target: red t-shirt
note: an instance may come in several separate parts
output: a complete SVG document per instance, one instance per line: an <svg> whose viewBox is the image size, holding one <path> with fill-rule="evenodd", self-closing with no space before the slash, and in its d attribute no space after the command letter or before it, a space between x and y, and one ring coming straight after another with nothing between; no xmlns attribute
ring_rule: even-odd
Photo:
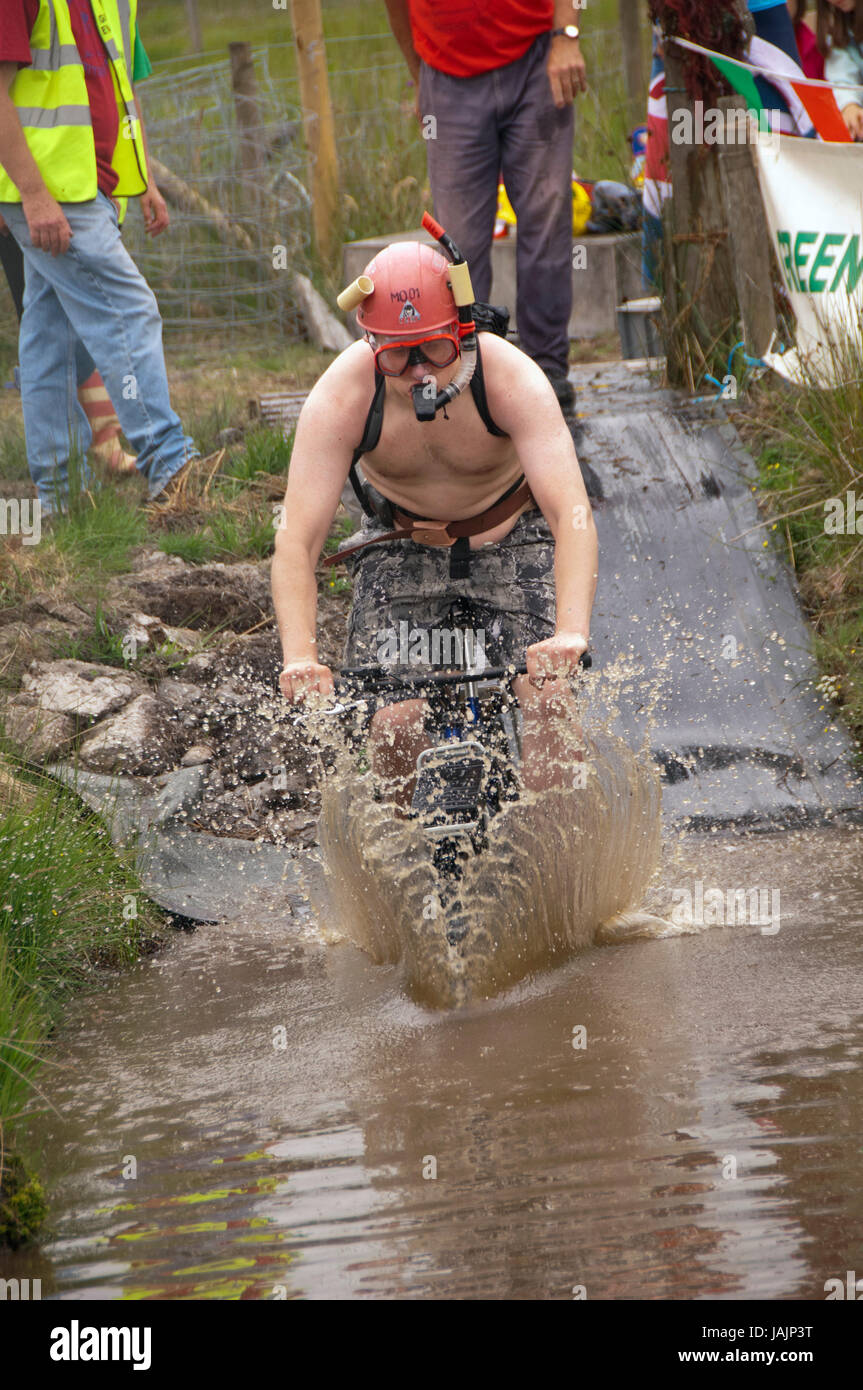
<svg viewBox="0 0 863 1390"><path fill-rule="evenodd" d="M513 62L522 57L537 37L553 27L553 0L409 0L409 9L414 45L421 59L430 66L453 76L470 77Z"/></svg>
<svg viewBox="0 0 863 1390"><path fill-rule="evenodd" d="M119 134L119 117L109 57L95 23L89 0L67 0L74 37L84 68L95 142L98 188L110 196L119 180L110 163ZM25 67L31 63L30 37L39 9L39 0L3 0L0 4L0 62L14 62Z"/></svg>

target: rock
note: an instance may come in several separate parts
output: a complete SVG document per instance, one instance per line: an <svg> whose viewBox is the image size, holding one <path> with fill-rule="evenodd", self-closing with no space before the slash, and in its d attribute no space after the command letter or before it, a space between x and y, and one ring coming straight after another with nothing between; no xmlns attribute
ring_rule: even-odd
<svg viewBox="0 0 863 1390"><path fill-rule="evenodd" d="M201 744L191 746L184 754L181 759L181 766L185 768L194 768L207 763L213 759L214 755L214 750L207 745Z"/></svg>
<svg viewBox="0 0 863 1390"><path fill-rule="evenodd" d="M217 672L217 661L215 655L211 652L202 652L190 657L184 668L185 673L200 679L213 678Z"/></svg>
<svg viewBox="0 0 863 1390"><path fill-rule="evenodd" d="M186 816L200 804L205 774L201 766L188 766L170 773L162 789L156 797L152 823L158 825L177 816Z"/></svg>
<svg viewBox="0 0 863 1390"><path fill-rule="evenodd" d="M219 447L226 448L234 444L242 442L244 435L244 431L242 427L226 427L219 431L217 435L217 443Z"/></svg>
<svg viewBox="0 0 863 1390"><path fill-rule="evenodd" d="M165 641L187 653L195 653L200 649L203 639L202 633L188 628L181 628L163 624L162 629Z"/></svg>
<svg viewBox="0 0 863 1390"><path fill-rule="evenodd" d="M301 847L309 847L317 843L317 818L309 815L305 811L275 810L268 813L262 824L267 836L278 844L283 844L292 842Z"/></svg>
<svg viewBox="0 0 863 1390"><path fill-rule="evenodd" d="M133 613L128 620L123 636L123 643L134 642L137 647L149 648L160 640L160 634L162 630L162 624L160 619L154 616L140 613Z"/></svg>
<svg viewBox="0 0 863 1390"><path fill-rule="evenodd" d="M304 770L307 762L307 751L301 744L289 743L289 737L294 731L287 732L285 727L249 717L242 720L241 726L220 751L220 762L223 767L235 773L245 781L256 781L288 763L292 770Z"/></svg>
<svg viewBox="0 0 863 1390"><path fill-rule="evenodd" d="M126 772L148 775L161 771L174 764L173 747L165 727L165 709L153 694L141 694L119 713L104 721L83 740L79 750L80 761L87 767L103 773Z"/></svg>
<svg viewBox="0 0 863 1390"><path fill-rule="evenodd" d="M93 618L76 603L59 599L49 593L39 593L29 600L22 613L26 620L38 622L43 615L56 620L78 631L91 628Z"/></svg>
<svg viewBox="0 0 863 1390"><path fill-rule="evenodd" d="M268 808L274 804L281 804L281 797L275 792L272 779L265 778L256 783L243 788L242 796L245 809L252 811L258 810L262 807Z"/></svg>
<svg viewBox="0 0 863 1390"><path fill-rule="evenodd" d="M213 700L225 706L238 709L248 705L248 694L236 689L231 683L223 682L213 692Z"/></svg>
<svg viewBox="0 0 863 1390"><path fill-rule="evenodd" d="M185 682L175 677L165 677L156 688L156 692L159 698L176 710L189 710L202 703L205 698L205 694L200 687L189 682Z"/></svg>
<svg viewBox="0 0 863 1390"><path fill-rule="evenodd" d="M22 681L22 689L34 695L39 706L51 712L97 719L121 709L135 697L141 695L146 688L140 677L108 666L68 659L49 662L34 661Z"/></svg>
<svg viewBox="0 0 863 1390"><path fill-rule="evenodd" d="M224 790L224 779L217 765L213 764L206 770L207 796L214 796Z"/></svg>
<svg viewBox="0 0 863 1390"><path fill-rule="evenodd" d="M51 713L17 695L6 706L2 715L2 725L6 737L24 757L35 762L44 762L68 751L69 746L76 733L76 723L69 715Z"/></svg>
<svg viewBox="0 0 863 1390"><path fill-rule="evenodd" d="M272 781L273 791L281 795L285 803L299 803L305 798L310 786L309 777L302 771L289 771L283 766L273 769Z"/></svg>
<svg viewBox="0 0 863 1390"><path fill-rule="evenodd" d="M173 577L185 571L187 566L180 556L170 555L158 549L144 548L132 557L131 570L134 574L147 575L152 578L157 574Z"/></svg>
<svg viewBox="0 0 863 1390"><path fill-rule="evenodd" d="M79 765L60 764L51 764L46 770L56 779L74 790L84 803L98 813L105 822L114 844L123 844L132 836L146 831L151 822L153 799L151 789L147 782L133 778L89 772Z"/></svg>

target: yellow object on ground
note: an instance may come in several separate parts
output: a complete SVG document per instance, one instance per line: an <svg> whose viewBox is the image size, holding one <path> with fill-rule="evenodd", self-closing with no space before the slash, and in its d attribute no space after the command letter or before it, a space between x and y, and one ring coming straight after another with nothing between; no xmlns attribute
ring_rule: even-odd
<svg viewBox="0 0 863 1390"><path fill-rule="evenodd" d="M591 203L590 198L584 187L577 180L574 171L572 177L572 236L581 236L591 216ZM498 203L493 236L497 240L507 236L510 227L515 227L517 222L516 215L502 181L498 184Z"/></svg>

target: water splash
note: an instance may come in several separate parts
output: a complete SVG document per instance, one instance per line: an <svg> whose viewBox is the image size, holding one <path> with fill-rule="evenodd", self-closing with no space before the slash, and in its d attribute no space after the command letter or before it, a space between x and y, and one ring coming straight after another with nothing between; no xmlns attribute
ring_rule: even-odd
<svg viewBox="0 0 863 1390"><path fill-rule="evenodd" d="M447 942L446 914L440 907L429 845L419 824L397 815L392 804L374 800L372 777L346 773L328 778L323 792L320 834L331 904L340 929L377 963L403 963L406 989L416 1002L435 1008L455 1007L483 999L593 943L601 929L640 902L659 860L661 795L658 771L645 748L635 754L622 739L605 732L586 737L586 785L526 794L508 806L490 824L488 849L466 866L460 895L471 922L468 936L456 946Z"/></svg>

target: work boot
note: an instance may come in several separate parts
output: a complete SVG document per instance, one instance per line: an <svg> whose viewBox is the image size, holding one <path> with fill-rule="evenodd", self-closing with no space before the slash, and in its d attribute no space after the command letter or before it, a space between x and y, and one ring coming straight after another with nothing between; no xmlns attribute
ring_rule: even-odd
<svg viewBox="0 0 863 1390"><path fill-rule="evenodd" d="M171 476L161 491L149 500L146 505L146 511L153 518L186 511L196 499L189 496L189 489L193 476L207 479L199 496L206 497L211 482L226 453L224 447L203 458L197 457L189 460Z"/></svg>
<svg viewBox="0 0 863 1390"><path fill-rule="evenodd" d="M576 396L575 389L565 372L558 369L544 368L545 373L554 391L563 412L564 411L573 410L575 406Z"/></svg>

